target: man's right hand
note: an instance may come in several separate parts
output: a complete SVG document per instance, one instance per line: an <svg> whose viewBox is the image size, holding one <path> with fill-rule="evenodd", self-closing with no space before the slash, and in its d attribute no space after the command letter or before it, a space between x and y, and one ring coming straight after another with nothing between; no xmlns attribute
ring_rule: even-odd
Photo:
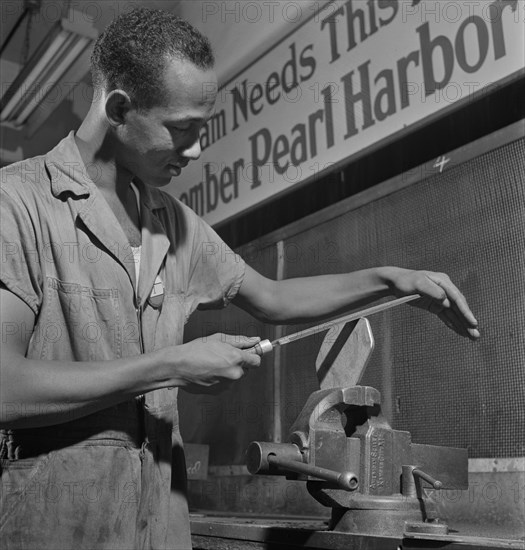
<svg viewBox="0 0 525 550"><path fill-rule="evenodd" d="M172 348L165 348L165 360L173 362L173 385L183 388L192 393L218 393L225 390L235 381L241 378L248 368L259 367L262 357L248 350L260 341L260 337L250 337L217 333L213 335L194 340L185 344Z"/></svg>

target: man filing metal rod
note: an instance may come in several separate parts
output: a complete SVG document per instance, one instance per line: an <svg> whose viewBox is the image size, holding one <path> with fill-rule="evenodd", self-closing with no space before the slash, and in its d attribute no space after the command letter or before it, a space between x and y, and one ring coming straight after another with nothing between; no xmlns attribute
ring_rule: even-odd
<svg viewBox="0 0 525 550"><path fill-rule="evenodd" d="M260 339L220 335L183 343L184 323L196 309L220 308L232 302L263 322L283 325L320 321L387 297L422 296L409 303L425 308L462 336L478 339L477 322L459 288L443 273L390 266L379 266L353 272L275 281L262 275L230 251L214 231L188 207L162 190L201 154L199 133L213 113L218 88L210 42L188 23L169 12L138 8L118 16L97 40L92 57L93 101L82 123L48 153L1 169L0 235L3 252L0 279L0 322L4 328L0 360L0 434L1 482L11 489L0 494L0 537L8 548L78 548L191 549L184 458L177 409L177 387L196 392L227 386L260 365L261 357L249 351ZM22 494L25 487L72 486L84 479L99 490L96 499L19 499L13 506L12 494ZM203 246L211 244L224 253L203 258ZM133 495L124 503L125 488L133 488ZM98 328L97 339L88 338L90 328Z"/></svg>

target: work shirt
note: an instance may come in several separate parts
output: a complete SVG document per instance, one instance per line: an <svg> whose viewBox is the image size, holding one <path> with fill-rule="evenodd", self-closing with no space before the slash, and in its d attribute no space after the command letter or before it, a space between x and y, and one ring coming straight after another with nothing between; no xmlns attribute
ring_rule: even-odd
<svg viewBox="0 0 525 550"><path fill-rule="evenodd" d="M219 239L215 232L182 203L167 194L136 181L140 194L142 245L138 288L132 250L112 210L88 175L72 133L48 154L10 165L0 171L1 282L31 308L37 318L26 356L32 359L87 362L125 358L182 343L184 324L195 309L222 308L236 295L244 274L244 262ZM185 488L185 467L176 406L177 389L162 389L85 417L49 427L0 431L0 455L2 469L0 503L0 538L3 548L76 549L191 548ZM20 404L5 404L19 415ZM151 297L154 284L157 296Z"/></svg>

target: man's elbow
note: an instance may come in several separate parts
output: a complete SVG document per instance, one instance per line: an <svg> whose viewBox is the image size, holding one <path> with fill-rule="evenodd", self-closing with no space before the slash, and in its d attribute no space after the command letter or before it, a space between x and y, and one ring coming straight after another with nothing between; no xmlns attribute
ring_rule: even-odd
<svg viewBox="0 0 525 550"><path fill-rule="evenodd" d="M0 399L0 430L8 430L12 429L20 421L22 413L21 412L21 404L11 401L7 399Z"/></svg>
<svg viewBox="0 0 525 550"><path fill-rule="evenodd" d="M281 320L281 309L279 305L279 297L280 289L279 282L260 276L250 278L250 285L243 285L240 292L234 300L235 304L261 322L267 324L279 324Z"/></svg>
<svg viewBox="0 0 525 550"><path fill-rule="evenodd" d="M280 324L279 312L272 307L268 307L267 305L259 304L253 304L248 305L244 304L240 301L235 303L240 307L247 312L258 321L265 324Z"/></svg>
<svg viewBox="0 0 525 550"><path fill-rule="evenodd" d="M0 429L5 430L12 429L17 426L30 411L33 408L23 404L20 400L16 390L20 388L22 381L19 374L22 368L21 364L25 358L18 353L3 349L0 355L0 378L1 382L0 389Z"/></svg>

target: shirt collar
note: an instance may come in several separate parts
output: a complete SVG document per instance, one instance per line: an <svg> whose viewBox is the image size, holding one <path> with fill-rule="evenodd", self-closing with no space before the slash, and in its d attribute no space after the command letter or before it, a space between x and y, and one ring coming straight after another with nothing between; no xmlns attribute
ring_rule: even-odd
<svg viewBox="0 0 525 550"><path fill-rule="evenodd" d="M94 185L92 181L89 177L74 138L74 132L72 131L49 152L45 155L45 162L51 181L51 189L54 196L57 197L64 192L69 192L78 196L89 195Z"/></svg>
<svg viewBox="0 0 525 550"><path fill-rule="evenodd" d="M46 166L51 177L51 188L53 195L57 197L64 192L69 192L77 196L85 196L90 194L96 186L89 176L74 138L74 131L71 132L55 146L45 157ZM141 193L141 199L145 206L153 210L166 207L160 191L145 184L136 177L134 181Z"/></svg>

